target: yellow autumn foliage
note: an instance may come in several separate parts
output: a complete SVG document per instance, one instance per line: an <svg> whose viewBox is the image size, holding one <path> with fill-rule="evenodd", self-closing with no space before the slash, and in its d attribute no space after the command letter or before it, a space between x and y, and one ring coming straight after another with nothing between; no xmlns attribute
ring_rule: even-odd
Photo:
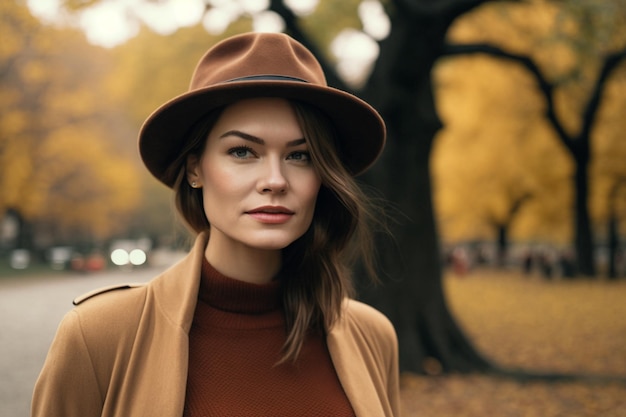
<svg viewBox="0 0 626 417"><path fill-rule="evenodd" d="M46 184L40 192L45 210L40 214L41 218L56 222L69 229L88 227L91 234L97 238L106 237L108 233L116 231L124 224L115 219L125 213L128 206L134 206L138 204L139 193L138 184L127 179L135 177L135 168L131 162L117 158L114 152L107 148L104 140L94 135L88 139L84 138L85 127L76 127L70 126L59 129L49 136L39 151L39 156L42 162L35 176L37 184Z"/></svg>
<svg viewBox="0 0 626 417"><path fill-rule="evenodd" d="M566 244L572 240L574 163L545 116L546 105L533 76L519 64L485 55L447 57L439 61L434 72L437 108L445 126L435 141L432 164L437 214L444 240L453 241L495 237L494 221L502 223L517 200L527 195L509 230L514 239ZM538 0L524 3L487 3L457 20L448 33L449 42L461 44L488 43L513 53L528 56L538 64L545 77L555 85L555 104L557 116L569 134L575 135L581 130L583 113L605 54L626 48L626 33L623 28L624 10L609 13L614 2L606 1L594 8L586 2L558 3ZM620 135L626 128L626 121L622 116L626 110L626 65L622 65L607 83L600 111L592 132L592 159L590 173L590 206L595 228L603 232L607 218L609 190L625 175L626 147ZM622 218L626 218L626 184L616 203ZM626 233L626 222L622 223L622 233Z"/></svg>
<svg viewBox="0 0 626 417"><path fill-rule="evenodd" d="M126 150L118 149L113 145L119 140L111 140L112 135L127 135L125 115L113 106L100 80L109 62L106 51L88 45L80 32L43 26L31 16L21 2L2 2L0 26L4 46L0 50L0 66L3 70L0 82L0 165L0 216L8 209L16 210L26 221L43 225L60 237L77 233L97 239L104 239L128 225L128 219L140 202L139 185L136 162Z"/></svg>
<svg viewBox="0 0 626 417"><path fill-rule="evenodd" d="M436 139L433 151L433 171L436 205L444 240L455 241L477 238L493 238L495 231L491 222L505 222L514 201L527 195L529 199L515 221L513 237L521 239L551 240L566 242L569 238L569 216L560 205L553 205L556 196L560 202L567 198L572 167L567 155L555 139L542 114L543 106L529 76L516 65L480 56L470 56L445 60L438 67L435 80L437 87L438 109L445 126ZM544 224L537 224L537 219L550 218L549 227Z"/></svg>

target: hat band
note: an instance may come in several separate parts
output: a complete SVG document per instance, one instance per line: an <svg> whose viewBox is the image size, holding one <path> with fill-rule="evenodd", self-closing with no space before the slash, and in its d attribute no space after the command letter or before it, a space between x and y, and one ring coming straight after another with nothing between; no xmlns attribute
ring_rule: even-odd
<svg viewBox="0 0 626 417"><path fill-rule="evenodd" d="M279 75L252 75L254 76L249 76L232 79L222 82L225 83L245 81L256 81L260 80L269 81L291 81L309 83L309 82L303 79L298 78L294 77Z"/></svg>

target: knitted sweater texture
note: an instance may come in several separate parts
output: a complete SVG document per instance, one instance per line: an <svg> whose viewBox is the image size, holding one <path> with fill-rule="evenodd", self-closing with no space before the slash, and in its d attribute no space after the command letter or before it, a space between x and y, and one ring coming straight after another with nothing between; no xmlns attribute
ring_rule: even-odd
<svg viewBox="0 0 626 417"><path fill-rule="evenodd" d="M275 365L281 359L281 350L286 338L284 314L282 308L280 288L278 281L263 285L254 284L229 278L219 273L205 259L202 269L202 276L198 302L189 336L189 366L184 417L277 416L354 416L354 412L341 386L329 355L324 336L311 333L306 339L297 362Z"/></svg>

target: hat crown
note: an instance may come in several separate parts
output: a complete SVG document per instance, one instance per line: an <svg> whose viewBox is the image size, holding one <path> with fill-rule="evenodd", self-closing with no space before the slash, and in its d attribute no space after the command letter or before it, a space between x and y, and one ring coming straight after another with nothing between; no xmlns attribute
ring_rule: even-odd
<svg viewBox="0 0 626 417"><path fill-rule="evenodd" d="M292 38L282 33L249 33L229 38L217 44L204 55L199 62L193 74L189 90L195 90L226 82L245 81L245 77L253 77L256 81L263 76L285 77L323 86L327 85L323 71L319 63L312 53L301 44Z"/></svg>

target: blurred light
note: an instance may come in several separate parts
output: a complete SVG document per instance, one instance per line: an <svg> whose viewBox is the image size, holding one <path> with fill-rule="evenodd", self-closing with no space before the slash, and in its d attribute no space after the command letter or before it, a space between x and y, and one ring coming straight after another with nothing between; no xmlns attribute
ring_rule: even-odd
<svg viewBox="0 0 626 417"><path fill-rule="evenodd" d="M139 249L135 249L130 252L129 257L130 263L136 266L137 266L141 265L145 263L147 258L145 253L143 250Z"/></svg>
<svg viewBox="0 0 626 417"><path fill-rule="evenodd" d="M54 247L50 249L50 262L53 269L58 270L64 269L67 264L70 260L72 256L72 247Z"/></svg>
<svg viewBox="0 0 626 417"><path fill-rule="evenodd" d="M269 7L269 0L239 0L242 7L247 13L254 14L261 12L265 10Z"/></svg>
<svg viewBox="0 0 626 417"><path fill-rule="evenodd" d="M256 32L265 32L278 33L282 32L285 28L285 24L281 16L276 13L272 11L266 11L254 15L253 20L253 30Z"/></svg>
<svg viewBox="0 0 626 417"><path fill-rule="evenodd" d="M371 68L379 53L379 44L366 34L358 30L349 28L340 32L331 44L331 51L338 59L337 69L341 76L348 82L354 85L361 85L369 74Z"/></svg>
<svg viewBox="0 0 626 417"><path fill-rule="evenodd" d="M358 13L363 25L363 30L374 39L381 40L387 37L391 29L391 25L390 20L379 0L363 0L358 8Z"/></svg>
<svg viewBox="0 0 626 417"><path fill-rule="evenodd" d="M135 3L133 9L136 14L152 29L160 34L167 35L173 33L181 27L188 27L198 24L202 19L204 13L205 7L204 3L200 0L187 0L178 2L173 1L153 3L147 2Z"/></svg>
<svg viewBox="0 0 626 417"><path fill-rule="evenodd" d="M205 11L205 5L203 0L188 0L184 2L172 1L168 2L168 9L171 13L170 17L174 19L179 26L184 27L188 27L193 26L199 23Z"/></svg>
<svg viewBox="0 0 626 417"><path fill-rule="evenodd" d="M29 266L31 258L30 253L28 250L21 249L17 249L12 251L10 260L10 264L12 268L17 269L25 269Z"/></svg>
<svg viewBox="0 0 626 417"><path fill-rule="evenodd" d="M284 3L296 14L302 16L307 15L313 12L317 6L320 0L284 0Z"/></svg>
<svg viewBox="0 0 626 417"><path fill-rule="evenodd" d="M130 18L125 9L125 5L120 2L103 2L95 5L84 10L80 16L80 26L86 33L88 40L93 44L111 48L124 42L128 39L135 36L139 31L139 25L137 21Z"/></svg>
<svg viewBox="0 0 626 417"><path fill-rule="evenodd" d="M129 254L126 250L122 249L115 249L111 254L111 260L115 265L120 266L127 265L129 262Z"/></svg>
<svg viewBox="0 0 626 417"><path fill-rule="evenodd" d="M32 13L37 17L43 21L47 23L57 22L59 20L60 10L60 0L27 0L27 4Z"/></svg>
<svg viewBox="0 0 626 417"><path fill-rule="evenodd" d="M208 5L212 6L212 8L219 8L228 6L234 2L231 0L208 0Z"/></svg>
<svg viewBox="0 0 626 417"><path fill-rule="evenodd" d="M202 20L202 24L206 31L211 34L216 35L223 33L225 29L229 26L231 22L235 20L239 15L234 15L225 9L219 8L212 8L205 14Z"/></svg>

